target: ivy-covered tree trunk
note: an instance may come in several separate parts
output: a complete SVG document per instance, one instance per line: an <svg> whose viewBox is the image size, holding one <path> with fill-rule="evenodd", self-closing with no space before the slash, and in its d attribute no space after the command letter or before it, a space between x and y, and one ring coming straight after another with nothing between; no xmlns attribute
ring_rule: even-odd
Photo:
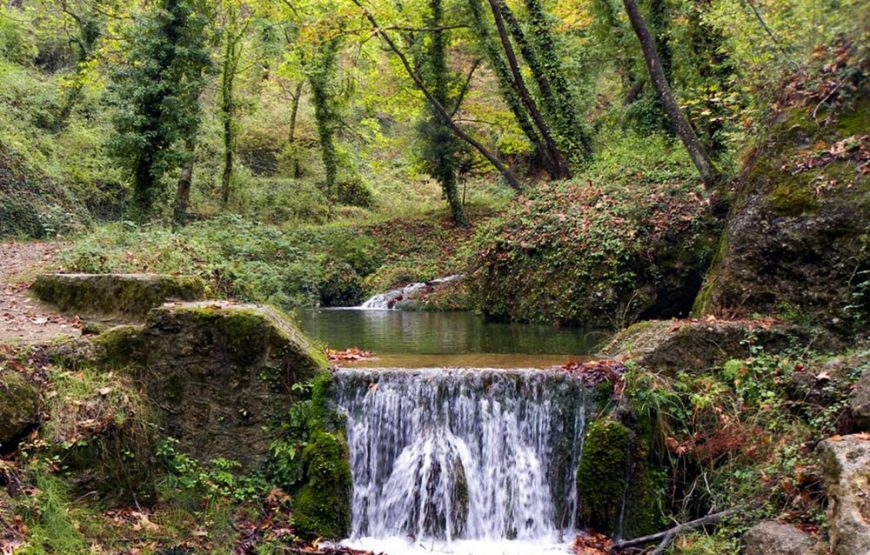
<svg viewBox="0 0 870 555"><path fill-rule="evenodd" d="M294 91L291 96L291 103L290 126L288 137L288 141L292 150L293 170L294 178L298 179L301 175L301 171L298 147L295 143L296 139L296 132L298 112L300 102L302 93L303 83L301 80L296 86Z"/></svg>
<svg viewBox="0 0 870 555"><path fill-rule="evenodd" d="M76 14L64 3L62 8L75 22L78 27L78 35L73 41L78 47L76 67L73 78L66 92L62 106L54 122L54 131L60 131L65 126L68 119L79 100L86 83L86 75L96 49L97 43L103 33L103 23L97 10L82 14Z"/></svg>
<svg viewBox="0 0 870 555"><path fill-rule="evenodd" d="M335 101L332 91L333 80L337 71L337 57L339 45L339 39L331 39L319 45L316 56L308 72L308 76L315 112L315 117L325 174L325 189L327 196L330 200L335 201L338 195L337 186L338 160L334 137L336 124Z"/></svg>
<svg viewBox="0 0 870 555"><path fill-rule="evenodd" d="M504 21L502 13L505 6L503 0L489 0L496 27L518 94L542 138L550 159L554 162L554 172L550 175L555 179L566 178L571 176L570 167L567 160L555 141L549 125L538 108L530 93L520 70L519 63L510 40Z"/></svg>
<svg viewBox="0 0 870 555"><path fill-rule="evenodd" d="M491 151L479 141L466 132L452 120L450 114L432 93L418 73L414 70L408 58L386 31L381 27L372 13L362 4L361 0L351 0L362 12L372 25L375 33L379 35L388 48L397 56L406 72L420 91L443 119L457 137L476 150L496 168L511 188L518 193L523 192L523 186L512 171Z"/></svg>
<svg viewBox="0 0 870 555"><path fill-rule="evenodd" d="M227 10L227 17L224 32L224 53L221 76L220 114L222 128L223 150L223 168L221 178L221 201L224 208L228 205L231 193L234 170L235 152L237 129L237 106L235 100L235 84L242 53L242 40L247 27L247 21L240 27L238 9L231 4Z"/></svg>
<svg viewBox="0 0 870 555"><path fill-rule="evenodd" d="M630 22L641 45L652 83L667 114L676 127L676 131L688 152L701 177L707 191L713 191L718 183L719 177L705 149L699 140L687 117L679 106L675 98L662 66L656 47L655 41L644 19L640 13L636 0L622 0L628 14Z"/></svg>
<svg viewBox="0 0 870 555"><path fill-rule="evenodd" d="M431 164L434 176L438 180L450 208L453 221L461 225L467 225L467 220L457 191L456 174L456 157L459 146L458 142L441 114L430 106L426 122L424 122L422 131L426 142L426 156ZM448 106L451 102L449 87L450 77L446 59L446 33L443 29L443 11L442 0L430 0L430 22L429 27L433 29L428 46L427 64L432 82L432 94L442 106Z"/></svg>
<svg viewBox="0 0 870 555"><path fill-rule="evenodd" d="M540 0L525 0L525 5L528 12L531 35L531 45L526 45L529 55L523 54L538 84L544 105L560 140L560 146L575 164L584 164L591 156L591 141L579 116L552 31L552 26L543 8ZM519 41L523 30L516 24L515 40Z"/></svg>
<svg viewBox="0 0 870 555"><path fill-rule="evenodd" d="M556 171L555 162L551 159L545 146L520 98L515 86L509 69L500 46L496 42L490 25L484 15L482 0L467 0L472 16L473 26L477 40L481 46L491 68L496 76L500 92L512 113L519 127L537 152L543 159L546 170L552 176Z"/></svg>

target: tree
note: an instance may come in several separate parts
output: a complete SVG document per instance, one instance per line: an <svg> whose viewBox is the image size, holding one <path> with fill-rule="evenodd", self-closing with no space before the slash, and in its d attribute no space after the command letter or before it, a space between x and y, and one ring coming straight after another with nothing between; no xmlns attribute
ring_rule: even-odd
<svg viewBox="0 0 870 555"><path fill-rule="evenodd" d="M507 11L507 7L503 0L488 0L493 16L496 28L516 89L521 100L531 117L545 145L548 157L552 162L551 177L558 179L570 177L570 167L564 154L558 146L548 123L539 109L527 87L521 71L517 57L513 49L504 21L503 11Z"/></svg>
<svg viewBox="0 0 870 555"><path fill-rule="evenodd" d="M423 156L429 166L431 174L438 180L450 208L453 221L461 225L467 225L467 220L457 190L456 177L457 155L461 146L441 114L429 104L429 110L419 127L419 131L424 141L424 151ZM432 31L427 33L428 45L423 65L425 69L424 75L434 96L442 106L455 106L454 113L462 99L451 98L450 91L451 73L447 66L446 54L447 46L447 32L444 28L442 0L429 0L430 12L427 25Z"/></svg>
<svg viewBox="0 0 870 555"><path fill-rule="evenodd" d="M104 33L105 23L105 17L104 12L112 7L110 3L103 4L98 0L85 0L77 3L72 0L59 0L58 5L60 10L73 22L75 30L70 37L70 43L74 49L76 57L76 65L74 73L66 88L64 100L54 122L54 131L59 131L64 127L76 104L80 98L87 81L87 73L96 54L98 42Z"/></svg>
<svg viewBox="0 0 870 555"><path fill-rule="evenodd" d="M486 147L456 124L447 109L438 100L412 66L408 58L384 28L380 26L372 12L365 7L360 0L351 0L360 9L373 28L374 33L380 37L388 48L396 55L405 71L412 80L417 88L425 97L435 111L441 116L444 123L448 125L455 135L476 150L496 168L511 188L518 192L522 192L523 187L513 172Z"/></svg>
<svg viewBox="0 0 870 555"><path fill-rule="evenodd" d="M318 44L312 61L306 65L306 69L314 106L316 123L321 149L321 155L325 170L325 186L327 197L334 201L338 198L337 186L338 164L338 159L334 135L339 122L336 106L334 90L338 67L337 58L341 41L337 38L330 38Z"/></svg>
<svg viewBox="0 0 870 555"><path fill-rule="evenodd" d="M640 13L636 0L622 0L631 24L640 43L651 80L665 111L675 126L677 134L683 143L699 173L706 189L711 192L719 182L719 177L704 147L700 142L688 119L678 104L672 91L664 70L657 50L655 41L644 19Z"/></svg>
<svg viewBox="0 0 870 555"><path fill-rule="evenodd" d="M114 152L133 173L133 190L129 205L130 217L143 221L151 215L162 176L183 164L191 154L186 146L196 137L200 119L199 97L205 82L204 72L210 66L206 30L209 18L193 0L161 0L135 21L128 37L129 45L128 61L114 74L114 98L120 109L115 124L117 135L113 141Z"/></svg>
<svg viewBox="0 0 870 555"><path fill-rule="evenodd" d="M223 30L223 40L224 44L221 64L220 115L223 139L223 169L221 177L221 201L224 208L228 204L230 195L234 168L234 161L237 131L237 106L235 98L235 82L240 70L240 64L243 52L243 41L251 19L249 15L245 13L245 7L232 0L224 0L225 24Z"/></svg>

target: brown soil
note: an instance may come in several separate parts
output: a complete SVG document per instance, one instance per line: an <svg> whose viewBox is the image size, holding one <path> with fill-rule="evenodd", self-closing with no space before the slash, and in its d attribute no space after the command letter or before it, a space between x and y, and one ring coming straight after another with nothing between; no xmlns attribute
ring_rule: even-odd
<svg viewBox="0 0 870 555"><path fill-rule="evenodd" d="M58 270L57 265L54 260L57 253L63 245L56 242L1 242L0 247L0 343L23 343L32 344L47 343L57 338L80 335L80 324L77 317L61 315L50 306L40 302L29 293L29 287L36 275L41 272Z"/></svg>

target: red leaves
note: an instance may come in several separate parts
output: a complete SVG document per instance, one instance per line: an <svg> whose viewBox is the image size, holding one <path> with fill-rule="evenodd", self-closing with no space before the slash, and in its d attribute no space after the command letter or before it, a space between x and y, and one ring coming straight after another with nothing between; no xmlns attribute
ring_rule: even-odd
<svg viewBox="0 0 870 555"><path fill-rule="evenodd" d="M344 350L339 350L327 349L326 352L329 361L334 362L348 361L352 362L364 360L374 357L372 352L364 351L356 347L352 347Z"/></svg>
<svg viewBox="0 0 870 555"><path fill-rule="evenodd" d="M823 144L820 149L801 153L794 162L795 169L791 173L795 174L823 167L838 161L852 161L856 163L857 169L855 180L870 173L870 135L853 135L827 146Z"/></svg>
<svg viewBox="0 0 870 555"><path fill-rule="evenodd" d="M610 555L610 548L613 544L613 540L604 534L593 531L586 531L576 536L572 544L572 552L576 555Z"/></svg>
<svg viewBox="0 0 870 555"><path fill-rule="evenodd" d="M624 374L627 369L622 362L614 360L599 360L579 363L572 360L561 367L564 371L574 374L578 374L585 385L590 387L594 387L606 382L612 385L614 389L613 394L614 398L620 397L624 389Z"/></svg>

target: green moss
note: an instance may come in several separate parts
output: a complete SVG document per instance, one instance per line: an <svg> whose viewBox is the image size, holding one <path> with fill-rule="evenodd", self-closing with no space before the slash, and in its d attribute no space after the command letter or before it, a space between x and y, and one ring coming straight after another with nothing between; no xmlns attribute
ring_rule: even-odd
<svg viewBox="0 0 870 555"><path fill-rule="evenodd" d="M649 464L649 437L651 433L651 423L640 421L638 433L613 418L605 418L591 424L584 443L583 451L576 475L578 496L580 500L579 515L580 523L611 535L621 532L624 537L634 537L653 532L661 526L657 500L659 477ZM618 529L622 514L622 530Z"/></svg>
<svg viewBox="0 0 870 555"><path fill-rule="evenodd" d="M9 447L24 434L39 422L39 392L19 374L12 371L0 371L0 450L4 450Z"/></svg>
<svg viewBox="0 0 870 555"><path fill-rule="evenodd" d="M870 99L863 97L857 104L854 109L840 116L837 129L838 133L843 136L860 135L865 134L870 125Z"/></svg>
<svg viewBox="0 0 870 555"><path fill-rule="evenodd" d="M704 281L694 301L691 313L693 317L700 317L710 313L712 306L712 299L715 288L716 277L720 264L725 260L729 246L727 229L720 234L719 242Z"/></svg>
<svg viewBox="0 0 870 555"><path fill-rule="evenodd" d="M768 196L771 207L776 214L783 216L796 216L815 211L818 207L818 202L812 190L805 185L802 181L796 177L792 177L792 179L783 180L776 184Z"/></svg>
<svg viewBox="0 0 870 555"><path fill-rule="evenodd" d="M111 328L93 339L94 344L102 349L100 363L110 368L118 368L126 366L142 358L144 346L143 327L135 325L124 325Z"/></svg>
<svg viewBox="0 0 870 555"><path fill-rule="evenodd" d="M582 455L576 476L578 497L580 501L579 513L580 523L611 535L617 531L622 503L631 462L632 432L618 421L611 419L602 419L591 424L585 438Z"/></svg>
<svg viewBox="0 0 870 555"><path fill-rule="evenodd" d="M189 301L203 298L205 294L205 283L198 278L189 276L135 274L43 274L38 277L31 288L41 300L57 305L62 310L75 311L84 314L113 315L123 315L136 319L144 318L148 311L170 299Z"/></svg>
<svg viewBox="0 0 870 555"><path fill-rule="evenodd" d="M299 535L308 538L321 537L337 539L347 536L351 524L350 501L352 482L348 448L344 435L324 432L317 432L303 452L307 481L297 493L293 501L294 522Z"/></svg>

